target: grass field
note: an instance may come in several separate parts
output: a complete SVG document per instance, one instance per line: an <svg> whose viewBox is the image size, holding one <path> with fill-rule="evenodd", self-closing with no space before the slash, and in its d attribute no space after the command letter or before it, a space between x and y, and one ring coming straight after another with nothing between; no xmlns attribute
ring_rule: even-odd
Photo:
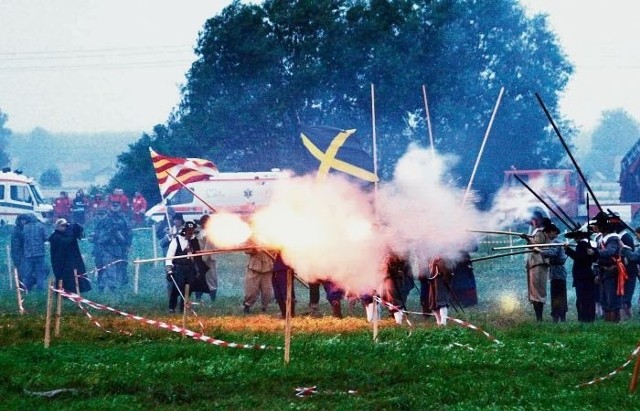
<svg viewBox="0 0 640 411"><path fill-rule="evenodd" d="M9 289L6 273L0 277L0 409L228 409L232 410L279 409L360 409L455 410L494 409L640 409L639 394L630 394L628 389L633 362L611 378L583 388L578 385L606 375L621 366L635 349L640 336L637 317L622 324L581 324L576 321L572 300L567 324L552 324L548 319L537 325L527 301L522 258L492 260L475 264L480 304L459 314L452 310L449 315L477 325L499 340L499 345L481 333L451 322L447 327L435 327L433 320L412 315L413 327L395 325L385 314L376 343L372 339L372 331L359 304L352 315L340 320L330 317L328 304L323 303L324 318L296 317L293 322L290 363L283 362L284 326L274 305L266 314L241 314L243 255L235 254L220 257L221 296L215 304L196 308L197 316L191 315L186 324L189 329L231 343L269 345L267 350L215 346L109 312L90 310L92 321L70 301L64 302L60 336L53 338L49 349L44 349L45 294L35 292L25 296L26 315L18 315L15 290ZM166 315L167 298L162 267L148 264L141 266L139 294L132 293L132 287L118 295L88 292L86 298L143 317L181 325L182 317ZM131 258L151 258L149 231L138 231ZM304 312L309 297L304 288L297 286L298 312ZM296 388L316 386L316 393L303 397L296 396ZM418 311L418 294L413 290L408 303L409 310ZM88 244L81 245L89 257Z"/></svg>

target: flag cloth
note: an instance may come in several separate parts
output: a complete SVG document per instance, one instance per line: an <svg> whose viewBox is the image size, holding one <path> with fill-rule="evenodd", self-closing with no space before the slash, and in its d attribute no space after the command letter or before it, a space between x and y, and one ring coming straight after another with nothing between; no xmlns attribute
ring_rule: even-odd
<svg viewBox="0 0 640 411"><path fill-rule="evenodd" d="M218 174L218 170L215 164L208 160L197 158L177 158L165 156L159 154L149 147L151 158L155 171L161 195L164 199L170 193L179 189L184 185L192 182L199 181L208 180L210 176Z"/></svg>
<svg viewBox="0 0 640 411"><path fill-rule="evenodd" d="M315 159L319 161L318 174L319 179L325 177L332 169L340 171L369 182L374 182L378 181L378 177L372 172L373 168L373 162L371 158L363 149L358 139L352 136L356 133L356 129L344 130L329 126L301 126L301 141Z"/></svg>

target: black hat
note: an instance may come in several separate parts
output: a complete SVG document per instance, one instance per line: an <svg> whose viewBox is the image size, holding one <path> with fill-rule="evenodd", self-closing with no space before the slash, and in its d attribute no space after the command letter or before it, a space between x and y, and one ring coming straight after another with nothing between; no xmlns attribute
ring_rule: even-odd
<svg viewBox="0 0 640 411"><path fill-rule="evenodd" d="M184 225L184 229L188 229L195 230L197 228L197 224L193 221L186 221Z"/></svg>
<svg viewBox="0 0 640 411"><path fill-rule="evenodd" d="M585 239L590 237L592 232L580 230L573 230L575 231L571 231L564 234L565 237L571 239Z"/></svg>

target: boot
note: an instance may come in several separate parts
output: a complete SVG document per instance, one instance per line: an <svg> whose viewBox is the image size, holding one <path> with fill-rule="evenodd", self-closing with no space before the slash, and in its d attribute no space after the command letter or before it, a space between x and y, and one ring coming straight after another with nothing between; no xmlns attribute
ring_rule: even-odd
<svg viewBox="0 0 640 411"><path fill-rule="evenodd" d="M343 318L343 316L341 310L341 304L340 300L333 300L332 302L331 300L332 312L333 316L337 318Z"/></svg>
<svg viewBox="0 0 640 411"><path fill-rule="evenodd" d="M281 316L282 318L286 318L286 304L285 302L280 300L276 300L276 301L281 312Z"/></svg>
<svg viewBox="0 0 640 411"><path fill-rule="evenodd" d="M543 309L544 303L540 302L532 302L536 318L536 321L541 322L543 321Z"/></svg>
<svg viewBox="0 0 640 411"><path fill-rule="evenodd" d="M212 303L215 302L217 294L217 289L214 289L210 291L210 298Z"/></svg>
<svg viewBox="0 0 640 411"><path fill-rule="evenodd" d="M311 317L318 318L322 316L320 312L317 304L309 304L309 311L308 315Z"/></svg>
<svg viewBox="0 0 640 411"><path fill-rule="evenodd" d="M616 310L611 312L612 316L612 320L611 321L615 323L619 323L621 320L620 310Z"/></svg>

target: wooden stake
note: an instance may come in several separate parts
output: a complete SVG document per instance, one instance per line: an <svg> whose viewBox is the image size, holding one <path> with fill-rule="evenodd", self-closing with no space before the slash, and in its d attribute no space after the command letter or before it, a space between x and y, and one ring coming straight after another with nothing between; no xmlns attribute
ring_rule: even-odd
<svg viewBox="0 0 640 411"><path fill-rule="evenodd" d="M11 267L11 254L10 245L6 245L6 253L7 259L6 261L7 271L9 279L9 289L13 289L13 279ZM18 285L19 284L15 285L18 286Z"/></svg>
<svg viewBox="0 0 640 411"><path fill-rule="evenodd" d="M157 243L156 227L156 223L154 222L152 226L152 231L151 229L152 234L153 254L154 261L158 256ZM157 266L157 262L158 261L154 262L154 266Z"/></svg>
<svg viewBox="0 0 640 411"><path fill-rule="evenodd" d="M376 342L378 341L378 325L379 327L378 304L377 300L376 298L377 294L374 290L373 297L373 311L372 315L373 331L373 341Z"/></svg>
<svg viewBox="0 0 640 411"><path fill-rule="evenodd" d="M14 275L16 286L16 291L17 301L19 312L21 315L25 313L24 307L22 301L22 296L19 279L18 272L17 268L14 268Z"/></svg>
<svg viewBox="0 0 640 411"><path fill-rule="evenodd" d="M640 357L639 355L636 359L632 376L630 383L629 390L630 393L635 393L637 386L638 379L638 375L640 371Z"/></svg>
<svg viewBox="0 0 640 411"><path fill-rule="evenodd" d="M292 295L293 277L293 273L291 269L288 269L286 279L287 283L286 288L285 331L285 336L284 359L285 365L288 365L290 358L291 329L292 327Z"/></svg>
<svg viewBox="0 0 640 411"><path fill-rule="evenodd" d="M139 263L135 263L134 266L134 294L137 295L139 290L139 281L140 265Z"/></svg>
<svg viewBox="0 0 640 411"><path fill-rule="evenodd" d="M51 318L51 314L53 302L53 292L54 280L50 278L47 296L46 316L45 325L44 348L49 348L50 344L50 338Z"/></svg>
<svg viewBox="0 0 640 411"><path fill-rule="evenodd" d="M186 323L188 312L190 305L190 286L189 284L185 284L184 293L183 315L182 324L182 328L185 329L186 327ZM183 335L184 337L184 332Z"/></svg>
<svg viewBox="0 0 640 411"><path fill-rule="evenodd" d="M57 301L55 321L54 331L54 335L55 337L59 337L60 333L60 326L62 307L62 295L61 293L57 293ZM63 288L63 280L59 280L58 283L58 290L62 290Z"/></svg>
<svg viewBox="0 0 640 411"><path fill-rule="evenodd" d="M80 295L79 279L78 276L77 269L74 269L74 276L75 284L76 294Z"/></svg>

